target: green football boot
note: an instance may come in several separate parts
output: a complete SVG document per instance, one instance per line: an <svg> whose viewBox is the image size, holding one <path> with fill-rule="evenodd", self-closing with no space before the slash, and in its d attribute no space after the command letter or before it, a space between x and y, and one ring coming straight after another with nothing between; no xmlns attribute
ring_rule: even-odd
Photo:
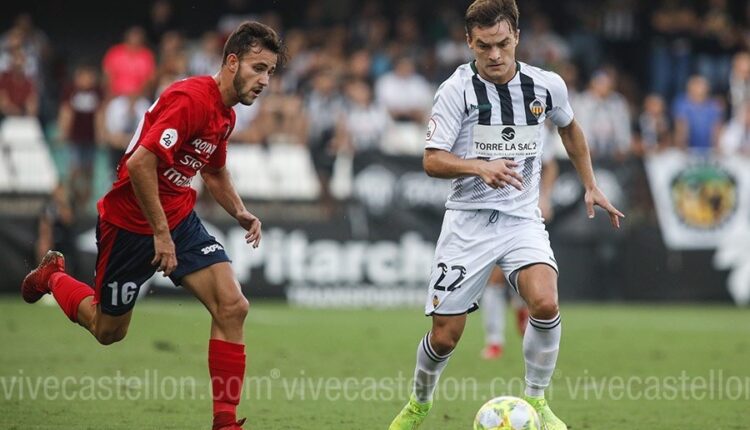
<svg viewBox="0 0 750 430"><path fill-rule="evenodd" d="M389 430L417 430L427 416L428 413L432 406L432 402L422 403L418 403L413 393L407 404L395 418L389 426Z"/></svg>
<svg viewBox="0 0 750 430"><path fill-rule="evenodd" d="M568 426L553 413L544 397L538 397L524 396L524 399L537 411L542 423L542 430L567 430Z"/></svg>

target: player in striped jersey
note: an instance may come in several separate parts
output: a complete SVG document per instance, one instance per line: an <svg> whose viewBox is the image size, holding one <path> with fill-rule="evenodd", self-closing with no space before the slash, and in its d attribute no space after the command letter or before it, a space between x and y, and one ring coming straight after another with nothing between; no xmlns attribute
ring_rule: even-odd
<svg viewBox="0 0 750 430"><path fill-rule="evenodd" d="M465 18L467 41L476 59L460 67L438 88L427 132L424 168L429 176L454 179L436 249L425 313L432 318L432 328L418 343L414 390L408 403L391 424L390 430L414 430L424 421L432 405L432 396L438 380L463 332L467 314L475 310L493 267L497 264L505 274L509 285L519 293L529 307L530 317L523 344L526 373L525 399L539 412L546 430L564 430L568 427L551 410L544 397L556 364L560 344L561 324L557 296L557 266L538 207L544 122L549 120L557 126L564 146L583 183L588 216L594 217L594 206L600 206L608 212L612 225L618 229L622 215L597 186L585 137L573 116L564 82L558 75L517 61L514 52L519 41L518 10L515 0L475 0L467 10Z"/></svg>

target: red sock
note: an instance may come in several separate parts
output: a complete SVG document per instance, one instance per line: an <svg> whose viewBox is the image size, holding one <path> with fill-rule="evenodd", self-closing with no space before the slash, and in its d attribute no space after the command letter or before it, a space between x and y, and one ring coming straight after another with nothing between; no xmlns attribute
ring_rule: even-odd
<svg viewBox="0 0 750 430"><path fill-rule="evenodd" d="M246 358L244 345L224 341L216 339L210 339L208 352L209 370L211 378L213 398L213 409L214 415L220 412L228 412L234 415L241 396L242 387L244 380Z"/></svg>
<svg viewBox="0 0 750 430"><path fill-rule="evenodd" d="M62 310L68 317L71 321L77 323L78 310L79 306L83 299L94 295L94 290L88 285L79 281L67 274L62 272L56 272L50 278L49 285L53 295Z"/></svg>

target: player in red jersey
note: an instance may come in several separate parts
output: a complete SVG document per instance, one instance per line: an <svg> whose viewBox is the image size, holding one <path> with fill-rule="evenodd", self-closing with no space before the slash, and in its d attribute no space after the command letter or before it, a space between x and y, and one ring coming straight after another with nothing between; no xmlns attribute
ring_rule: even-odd
<svg viewBox="0 0 750 430"><path fill-rule="evenodd" d="M190 291L206 306L212 317L208 356L213 396L213 430L234 430L242 428L236 417L245 371L243 327L249 304L233 274L229 259L221 245L205 229L193 210L197 193L188 185L199 170L206 187L218 203L247 230L246 241L257 247L261 239L261 221L247 210L235 189L225 167L227 139L236 121L232 106L238 103L251 105L267 85L278 64L284 60L285 49L277 33L268 26L255 22L245 22L226 41L221 69L216 75L184 79L169 86L146 113L118 167L118 177L112 188L98 203L97 245L98 249L94 289L66 274L62 254L50 250L37 268L27 275L22 285L22 297L31 304L51 292L68 318L89 330L100 343L106 345L122 340L126 334L140 286L158 270Z"/></svg>

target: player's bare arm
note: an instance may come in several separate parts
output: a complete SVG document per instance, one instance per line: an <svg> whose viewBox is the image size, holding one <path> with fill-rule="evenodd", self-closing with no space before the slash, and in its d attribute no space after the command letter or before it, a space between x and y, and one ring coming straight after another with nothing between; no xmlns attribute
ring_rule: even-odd
<svg viewBox="0 0 750 430"><path fill-rule="evenodd" d="M595 179L588 146L582 130L575 119L568 126L557 128L570 159L577 171L585 189L585 202L589 218L594 218L594 206L600 206L608 212L612 226L616 228L620 228L620 219L626 216L612 205L604 194L597 185Z"/></svg>
<svg viewBox="0 0 750 430"><path fill-rule="evenodd" d="M247 232L245 236L247 243L252 243L253 247L257 248L261 239L261 221L246 209L232 182L230 173L226 168L216 169L206 166L201 171L201 175L208 190L213 197L225 210L229 214L234 217Z"/></svg>
<svg viewBox="0 0 750 430"><path fill-rule="evenodd" d="M489 186L493 188L501 188L510 185L520 190L522 189L522 175L513 169L519 165L514 160L499 159L490 161L478 159L463 159L447 151L427 148L423 158L423 167L428 176L445 179L451 179L463 176L478 176Z"/></svg>
<svg viewBox="0 0 750 430"><path fill-rule="evenodd" d="M157 156L143 147L138 147L126 163L135 196L143 213L154 233L154 258L151 263L158 266L158 270L163 272L164 276L171 274L177 266L175 247L170 232L166 216L159 198L157 168L159 160Z"/></svg>

